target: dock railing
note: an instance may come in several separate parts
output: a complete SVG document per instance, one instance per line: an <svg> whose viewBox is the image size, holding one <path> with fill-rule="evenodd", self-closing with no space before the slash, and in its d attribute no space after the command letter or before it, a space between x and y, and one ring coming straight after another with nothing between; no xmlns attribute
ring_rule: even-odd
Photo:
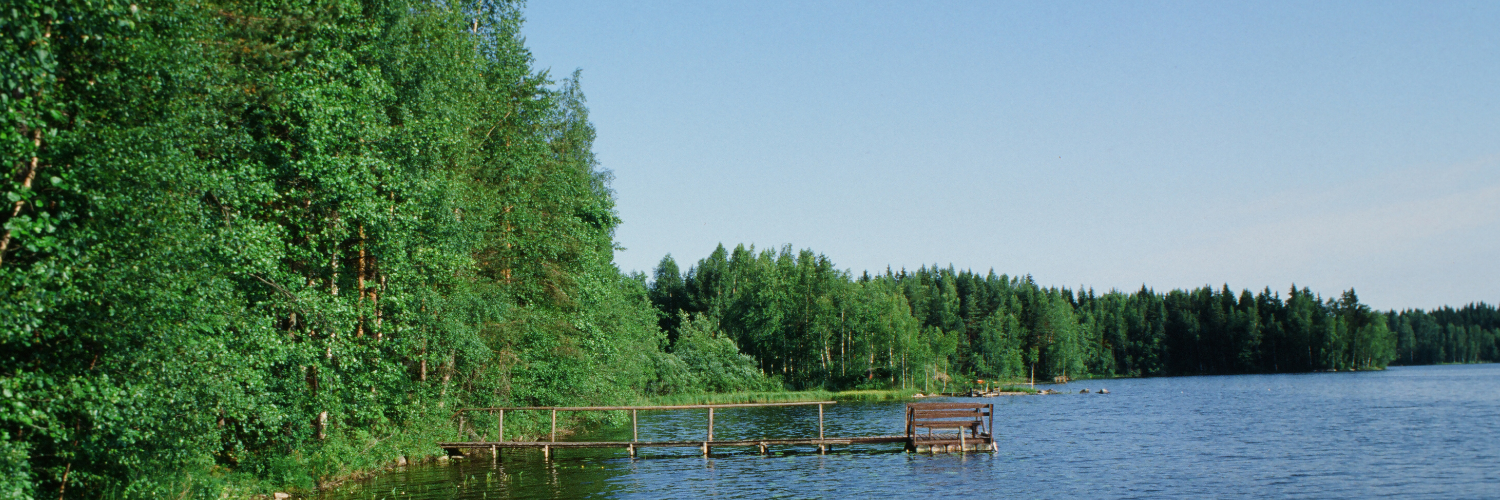
<svg viewBox="0 0 1500 500"><path fill-rule="evenodd" d="M701 447L706 457L713 446L756 446L764 454L768 445L816 445L820 453L825 453L831 444L871 443L904 441L904 437L892 436L827 439L824 433L824 405L838 404L834 401L716 404L655 406L515 407L464 408L454 411L461 437L468 430L477 441L439 443L443 447L451 450L488 448L498 456L499 450L505 448L541 448L545 457L549 457L553 447L625 447L633 457L638 447ZM814 438L767 438L744 440L719 441L714 439L714 410L729 408L808 406L818 406L818 436ZM630 411L632 437L630 442L610 441L557 441L557 412L577 412L582 411ZM639 412L707 409L706 432L705 439L686 441L639 441ZM506 441L504 421L506 412L541 411L550 413L550 428L547 441ZM493 440L486 439L489 429L481 430L476 425L471 432L466 424L479 420L471 417L475 413L487 413L494 417L495 425Z"/></svg>

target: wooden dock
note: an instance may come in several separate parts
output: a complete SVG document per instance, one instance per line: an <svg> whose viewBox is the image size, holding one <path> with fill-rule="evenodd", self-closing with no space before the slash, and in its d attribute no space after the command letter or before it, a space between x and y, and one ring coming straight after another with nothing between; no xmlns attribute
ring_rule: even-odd
<svg viewBox="0 0 1500 500"><path fill-rule="evenodd" d="M650 406L545 407L506 407L461 409L455 413L460 435L468 434L476 439L470 441L438 443L452 455L488 450L497 461L504 449L541 449L544 459L550 459L555 448L625 448L633 458L638 448L699 448L705 457L716 447L736 447L755 448L763 455L772 447L808 446L817 448L818 453L826 453L832 446L894 444L901 444L909 451L991 451L996 450L991 430L993 405L954 403L911 403L906 406L906 435L827 437L824 433L824 406L837 403L833 401L808 402ZM805 406L818 406L817 436L719 440L714 439L714 410L730 408ZM556 434L557 413L572 411L630 411L632 435L631 441L557 441ZM702 410L707 409L706 431L701 440L639 441L638 414L643 411ZM546 441L505 441L504 421L506 412L537 411L550 412L551 430ZM489 429L481 430L471 424L475 413L493 416L495 424L493 437L488 437ZM957 433L933 432L933 428L954 429ZM927 429L926 435L917 431Z"/></svg>

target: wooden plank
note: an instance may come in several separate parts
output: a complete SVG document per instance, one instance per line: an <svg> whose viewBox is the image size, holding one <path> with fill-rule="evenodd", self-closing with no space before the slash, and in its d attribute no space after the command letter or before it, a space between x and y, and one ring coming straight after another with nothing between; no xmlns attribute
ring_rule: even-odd
<svg viewBox="0 0 1500 500"><path fill-rule="evenodd" d="M950 435L940 438L937 437L920 439L915 441L917 444L922 445L935 443L940 444L946 443L955 444L959 442L959 438L955 435ZM984 438L975 438L983 442Z"/></svg>
<svg viewBox="0 0 1500 500"><path fill-rule="evenodd" d="M946 410L969 409L974 409L987 408L993 406L990 404L968 403L908 403L906 407L916 410Z"/></svg>
<svg viewBox="0 0 1500 500"><path fill-rule="evenodd" d="M622 441L580 442L561 442L539 441L521 442L517 441L505 442L447 442L437 444L442 449L486 449L491 447L502 448L607 448L672 447L701 447L705 442L713 446L757 447L763 444L768 446L781 445L837 445L903 443L909 440L904 436L865 436L861 437L817 439L813 438L767 439L716 441L709 442L700 440L684 441L661 441L629 442Z"/></svg>
<svg viewBox="0 0 1500 500"><path fill-rule="evenodd" d="M521 449L530 448L624 448L628 450L649 447L673 447L700 448L706 445L713 447L758 447L763 444L768 446L781 445L830 445L873 444L897 442L905 442L905 437L895 439L874 441L856 441L845 439L836 439L818 440L814 439L796 440L728 441L700 441L646 442L517 442L494 443L486 446L479 446L475 443L441 443L440 447L446 449L487 449L487 447Z"/></svg>
<svg viewBox="0 0 1500 500"><path fill-rule="evenodd" d="M984 416L981 412L975 411L939 410L915 410L912 418L916 419L957 418L979 419L979 417Z"/></svg>
<svg viewBox="0 0 1500 500"><path fill-rule="evenodd" d="M933 444L937 444L941 445L946 444L960 444L962 440L956 437L951 438L937 439L930 439L914 441L914 446L924 446ZM976 438L968 439L967 442L974 443L981 443L988 444L991 440L982 437L980 438Z"/></svg>
<svg viewBox="0 0 1500 500"><path fill-rule="evenodd" d="M808 401L805 402L751 403L692 405L646 406L602 406L580 407L500 407L466 408L455 410L456 413L473 411L520 410L588 411L647 410L667 410L723 408L768 407L817 405L824 404L837 404L837 401Z"/></svg>
<svg viewBox="0 0 1500 500"><path fill-rule="evenodd" d="M978 420L963 421L941 420L914 420L912 424L916 427L967 428L977 426L982 426L982 422Z"/></svg>

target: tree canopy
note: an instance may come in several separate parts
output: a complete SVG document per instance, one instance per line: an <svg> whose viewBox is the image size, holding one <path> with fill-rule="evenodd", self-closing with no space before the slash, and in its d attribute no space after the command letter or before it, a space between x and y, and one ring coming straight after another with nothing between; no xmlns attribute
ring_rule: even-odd
<svg viewBox="0 0 1500 500"><path fill-rule="evenodd" d="M15 498L87 490L153 497L174 478L161 472L246 473L306 482L363 466L358 450L381 446L369 461L421 453L406 435L462 405L620 403L655 379L653 358L664 341L640 278L625 277L611 264L616 217L608 177L592 156L593 135L577 73L560 79L535 69L519 34L519 6L508 2L342 1L140 2L27 0L0 14L5 120L0 135L7 161L4 241L0 245L0 386L0 496Z"/></svg>
<svg viewBox="0 0 1500 500"><path fill-rule="evenodd" d="M1494 307L1479 304L1457 311L1380 313L1361 303L1353 289L1327 299L1294 285L1285 293L1208 287L1162 293L1144 287L1133 293L1038 286L1031 278L970 272L932 266L855 277L810 250L761 250L741 245L730 251L721 246L682 274L670 256L657 268L649 296L665 315L697 314L716 321L765 371L795 388L903 387L929 390L946 380L1056 378L1257 373L1379 369L1393 362L1468 362L1497 359Z"/></svg>

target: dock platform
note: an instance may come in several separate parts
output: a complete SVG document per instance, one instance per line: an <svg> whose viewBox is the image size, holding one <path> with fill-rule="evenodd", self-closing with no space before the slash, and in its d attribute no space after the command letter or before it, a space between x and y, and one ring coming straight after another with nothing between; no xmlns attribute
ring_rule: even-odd
<svg viewBox="0 0 1500 500"><path fill-rule="evenodd" d="M755 448L763 455L773 447L810 446L825 454L832 446L900 444L908 451L920 452L957 451L992 451L996 449L989 422L980 422L983 416L992 419L992 405L953 403L911 403L906 408L907 430L905 435L830 437L824 435L824 406L836 404L835 400L807 402L652 406L542 407L506 407L461 409L455 413L460 435L467 433L477 439L470 441L443 442L438 445L453 455L488 450L497 461L505 449L540 449L545 459L550 459L555 448L624 448L633 458L639 448L698 448L707 457L715 447L732 447ZM718 440L714 438L714 410L730 408L805 406L818 405L817 436ZM629 441L557 441L556 436L556 413L571 411L630 411L633 438ZM697 410L708 409L704 439L660 441L639 441L638 412L646 411ZM551 413L551 431L547 440L509 441L504 439L505 412L544 411ZM487 439L467 416L474 413L491 414L496 422L493 438ZM932 428L957 429L957 432L932 432ZM918 433L918 429L927 429L927 434Z"/></svg>

